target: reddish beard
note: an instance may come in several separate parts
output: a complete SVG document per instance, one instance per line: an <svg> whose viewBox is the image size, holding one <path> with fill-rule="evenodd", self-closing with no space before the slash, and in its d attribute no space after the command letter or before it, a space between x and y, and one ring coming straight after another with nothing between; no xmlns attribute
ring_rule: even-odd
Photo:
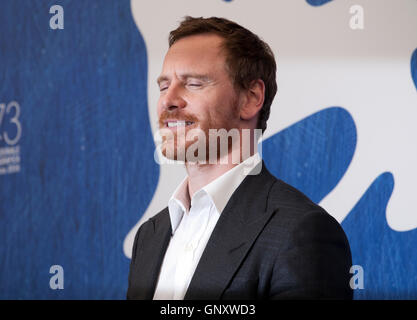
<svg viewBox="0 0 417 320"><path fill-rule="evenodd" d="M205 157L207 162L209 161L210 151L209 145L210 141L209 129L224 129L228 131L233 128L237 117L239 116L239 111L236 103L232 103L232 109L227 113L210 115L210 113L206 113L206 118L200 119L195 115L183 112L183 110L178 108L172 111L163 110L158 122L160 129L168 129L165 122L167 120L173 120L189 122L193 122L192 128L198 128L204 133L205 145ZM187 127L178 127L177 130L170 131L171 135L169 141L167 137L163 136L162 141L165 146L161 151L164 156L172 160L181 161L187 161L185 156L187 153L188 147L196 142L198 138L187 140ZM217 154L211 155L218 159L220 155L220 141L216 142L217 148ZM228 141L228 150L232 150L232 142L230 138ZM167 149L171 149L168 153ZM195 155L202 160L201 158Z"/></svg>

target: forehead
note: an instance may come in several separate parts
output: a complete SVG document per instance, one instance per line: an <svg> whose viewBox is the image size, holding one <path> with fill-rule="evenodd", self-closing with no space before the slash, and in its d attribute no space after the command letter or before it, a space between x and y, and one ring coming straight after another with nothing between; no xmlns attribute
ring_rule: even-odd
<svg viewBox="0 0 417 320"><path fill-rule="evenodd" d="M222 48L223 38L214 34L203 34L199 35L188 36L177 41L170 47L165 57L163 67L163 73L174 71L193 72L205 72L209 71L214 72L218 72L225 71L225 61L226 57Z"/></svg>

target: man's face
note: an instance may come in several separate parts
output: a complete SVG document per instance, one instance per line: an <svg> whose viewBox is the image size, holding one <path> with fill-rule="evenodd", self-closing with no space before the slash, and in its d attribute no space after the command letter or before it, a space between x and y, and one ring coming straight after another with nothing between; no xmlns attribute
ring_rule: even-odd
<svg viewBox="0 0 417 320"><path fill-rule="evenodd" d="M222 38L216 35L207 34L189 36L179 40L172 45L166 54L161 74L158 80L160 91L160 96L157 109L160 129L171 130L175 139L165 139L162 146L162 153L166 156L174 155L173 159L178 159L178 150L186 150L195 140L187 141L181 137L192 129L201 129L207 138L206 145L208 149L209 129L218 129L223 128L228 131L233 128L239 128L239 97L234 87L226 68L225 55L221 48ZM185 127L175 126L178 121L185 122Z"/></svg>

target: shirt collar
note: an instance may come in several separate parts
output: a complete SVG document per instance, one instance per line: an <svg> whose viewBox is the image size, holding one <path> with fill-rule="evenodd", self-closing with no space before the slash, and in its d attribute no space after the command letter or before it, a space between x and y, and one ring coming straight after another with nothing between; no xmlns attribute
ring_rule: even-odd
<svg viewBox="0 0 417 320"><path fill-rule="evenodd" d="M259 153L256 153L238 165L234 167L219 177L202 188L209 194L219 214L223 211L232 195L237 188L245 178L248 174L261 160Z"/></svg>
<svg viewBox="0 0 417 320"><path fill-rule="evenodd" d="M208 197L210 202L215 205L218 215L222 212L226 206L231 196L244 179L249 173L250 171L252 175L255 170L253 170L262 160L258 152L254 154L254 155L248 158L199 190L193 195L193 199L189 199L188 184L188 177L185 177L183 180L175 190L169 200L168 205L172 229L172 233L174 233L181 221L183 214L188 212L188 208L192 201L194 203L203 197Z"/></svg>

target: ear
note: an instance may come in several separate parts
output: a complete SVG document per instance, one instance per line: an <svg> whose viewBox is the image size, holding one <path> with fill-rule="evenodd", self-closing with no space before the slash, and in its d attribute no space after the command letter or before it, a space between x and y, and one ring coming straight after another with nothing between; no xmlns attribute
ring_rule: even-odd
<svg viewBox="0 0 417 320"><path fill-rule="evenodd" d="M249 87L249 89L244 92L245 96L243 100L243 104L240 109L240 116L242 120L246 120L248 121L254 118L258 113L262 107L264 102L265 92L265 85L262 79L258 79L252 81Z"/></svg>

